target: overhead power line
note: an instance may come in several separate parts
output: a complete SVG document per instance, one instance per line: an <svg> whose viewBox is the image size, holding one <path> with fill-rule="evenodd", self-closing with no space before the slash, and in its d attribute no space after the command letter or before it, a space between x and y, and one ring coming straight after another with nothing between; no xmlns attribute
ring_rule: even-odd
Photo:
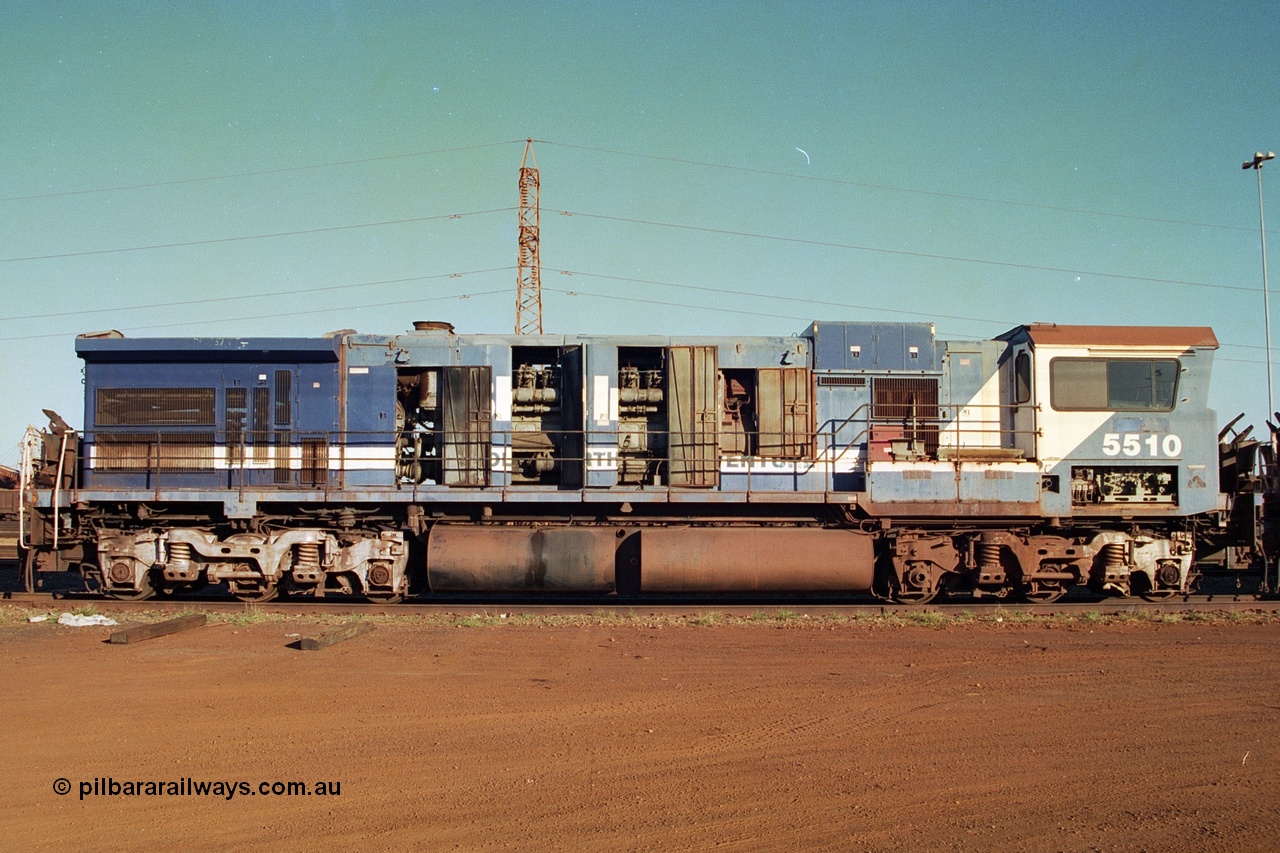
<svg viewBox="0 0 1280 853"><path fill-rule="evenodd" d="M8 258L0 258L0 263L6 263L56 259L206 245L334 232L340 231L408 224L510 212L516 208L505 208L365 223L259 234L135 246Z"/></svg>
<svg viewBox="0 0 1280 853"><path fill-rule="evenodd" d="M971 317L930 312L921 312L807 298L701 286L683 284L654 280L569 270L557 270L562 275L595 278L604 280L653 285L678 289L732 296L740 296L752 299L764 299L801 304L806 304L917 317L927 320L948 319L1006 326L1013 326L1019 323L985 318Z"/></svg>
<svg viewBox="0 0 1280 853"><path fill-rule="evenodd" d="M692 309L696 310L780 319L790 319L804 322L811 321L810 317L785 315L774 312L761 312L713 306L705 306L675 303L661 300L654 300L610 294L600 294L557 288L548 287L544 285L544 291L559 293L572 297L582 296L593 298L674 308Z"/></svg>
<svg viewBox="0 0 1280 853"><path fill-rule="evenodd" d="M1170 218L1151 217L1117 212L1020 201L866 182L861 182L786 171L769 170L705 161L543 140L535 140L540 144L621 156L771 176L791 178L804 181L954 199L1060 212L1073 213L1158 223L1248 232L1254 232L1253 228Z"/></svg>
<svg viewBox="0 0 1280 853"><path fill-rule="evenodd" d="M624 150L539 139L536 143L563 148L624 157L792 179L802 181L1002 205L1158 223L1247 232L1253 232L1253 228L1179 219L1144 216L1119 212L1022 201L828 177ZM485 149L519 144L529 140L513 139L503 141L416 151L352 159L192 177L163 181L156 181L0 197L0 203L167 187L366 164Z"/></svg>
<svg viewBox="0 0 1280 853"><path fill-rule="evenodd" d="M353 306L337 306L329 308L310 309L288 312L278 312L251 317L240 315L230 318L220 318L125 327L119 330L125 332L145 331L156 329L185 327L277 318L313 315L340 312L350 312L373 308L394 307L449 300L463 300L499 294L509 295L511 291L510 286L498 289L467 293L418 298L376 303L364 303ZM71 332L62 332L20 336L0 337L0 341L18 341L68 337L77 333Z"/></svg>
<svg viewBox="0 0 1280 853"><path fill-rule="evenodd" d="M1129 280L1151 283L1172 284L1256 293L1259 289L1237 286L1076 269L920 252L829 241L823 241L725 229L562 210L559 214L569 217L579 217L673 229L790 243L804 245L846 249L928 259L997 266L1001 267Z"/></svg>
<svg viewBox="0 0 1280 853"><path fill-rule="evenodd" d="M138 311L153 312L157 310L217 303L238 302L253 299L265 299L299 295L304 295L360 288L444 279L450 279L496 272L506 272L512 270L512 266L485 269L370 281L338 285L326 285L290 290L262 292L257 293L141 305L101 308L6 317L0 317L0 322L27 320L63 318L86 315Z"/></svg>
<svg viewBox="0 0 1280 853"><path fill-rule="evenodd" d="M514 265L420 276L413 276L285 290L261 291L257 293L127 306L122 306L0 317L0 322L42 320L143 311L150 313L161 310L194 306L296 296L435 280L453 279L512 271ZM578 277L663 287L687 291L781 302L919 318L923 321L953 320L1005 327L1013 327L1025 321L910 310L863 304L696 285L638 277L614 275L577 270L561 269L552 271L564 277ZM1263 346L1232 343L1223 341L1221 347L1262 350ZM603 298L608 296L577 290L562 290L557 292ZM701 307L680 305L657 300L650 303L674 307ZM56 334L30 337L57 337L62 335ZM340 308L320 310L349 310ZM203 323L222 321L199 321Z"/></svg>
<svg viewBox="0 0 1280 853"><path fill-rule="evenodd" d="M544 285L543 291L558 293L572 298L581 297L674 308L780 319L788 319L800 322L809 322L815 319L812 315L792 315L717 306L710 306L673 302L612 294L602 294L563 288L554 288ZM1264 365L1265 361L1218 357L1217 361L1245 364ZM1004 325L1011 327L1019 326L1017 322L1005 324L995 320L978 320L974 318L976 322ZM948 335L958 334L943 328L936 332L942 340L946 340ZM887 313L903 313L887 309L874 309ZM1243 346L1250 348L1245 345L1221 344L1223 346ZM965 340L963 335L955 339Z"/></svg>
<svg viewBox="0 0 1280 853"><path fill-rule="evenodd" d="M475 150L515 144L524 140L508 141L411 152L340 161L221 174L180 179L74 190L68 190L45 193L13 196L0 198L0 202L33 200L131 190L176 186L241 178L363 164Z"/></svg>

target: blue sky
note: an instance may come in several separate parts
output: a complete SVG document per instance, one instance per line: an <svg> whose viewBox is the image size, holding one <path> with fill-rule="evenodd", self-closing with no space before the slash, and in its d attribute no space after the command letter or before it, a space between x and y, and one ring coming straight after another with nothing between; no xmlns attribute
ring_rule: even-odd
<svg viewBox="0 0 1280 853"><path fill-rule="evenodd" d="M449 319L463 332L510 332L515 319L517 173L525 139L532 136L541 177L544 326L557 333L791 334L813 319L936 320L940 337L987 338L1021 322L1213 325L1222 343L1211 400L1224 421L1241 411L1260 424L1266 402L1257 182L1239 166L1256 148L1280 150L1280 3L706 3L334 3L9 2L0 36L0 294L0 463L15 465L21 430L48 406L80 426L81 386L74 334L113 327L133 336L314 335L340 328L396 333L418 319ZM1280 164L1264 168L1273 257L1280 257Z"/></svg>

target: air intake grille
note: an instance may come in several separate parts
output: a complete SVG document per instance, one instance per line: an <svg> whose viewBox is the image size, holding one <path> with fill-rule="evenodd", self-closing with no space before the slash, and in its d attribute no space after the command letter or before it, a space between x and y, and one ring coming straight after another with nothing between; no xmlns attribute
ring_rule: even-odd
<svg viewBox="0 0 1280 853"><path fill-rule="evenodd" d="M276 370L275 375L275 399L274 422L276 426L287 426L291 425L292 372L288 370Z"/></svg>
<svg viewBox="0 0 1280 853"><path fill-rule="evenodd" d="M212 433L163 433L158 434L100 434L95 437L94 468L103 472L196 472L214 470L214 437Z"/></svg>
<svg viewBox="0 0 1280 853"><path fill-rule="evenodd" d="M819 375L816 382L820 386L851 387L865 387L867 381L865 377L853 376L831 375Z"/></svg>

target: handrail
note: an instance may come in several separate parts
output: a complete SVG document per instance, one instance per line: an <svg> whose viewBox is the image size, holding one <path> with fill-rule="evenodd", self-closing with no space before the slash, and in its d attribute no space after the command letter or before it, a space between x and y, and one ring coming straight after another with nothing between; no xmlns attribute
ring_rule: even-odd
<svg viewBox="0 0 1280 853"><path fill-rule="evenodd" d="M53 538L52 547L57 550L59 542L59 498L62 482L68 437L68 433L64 432L61 437L57 469L51 497L53 532Z"/></svg>
<svg viewBox="0 0 1280 853"><path fill-rule="evenodd" d="M617 471L619 484L648 488L668 486L673 472L688 472L696 487L756 493L764 477L770 491L849 491L850 485L835 489L837 474L861 471L858 463L869 459L872 441L912 441L928 445L928 459L963 462L966 449L1012 449L1018 432L989 417L958 417L963 408L996 412L1011 408L1003 404L976 404L941 408L937 417L890 421L871 419L871 404L863 403L846 416L827 419L810 432L748 430L745 454L722 452L719 431L703 436L657 429L644 429L639 450L628 449L626 440L638 434L620 427L532 431L490 428L447 436L442 429L418 429L427 453L415 456L413 441L391 431L294 431L288 444L276 444L274 435L255 452L247 431L174 430L156 431L97 430L83 433L85 453L96 446L88 480L122 484L120 477L140 477L160 495L161 484L196 483L183 477L217 471L223 487L235 489L243 502L249 490L314 488L326 492L344 489L356 471L387 471L360 481L415 489L424 481L405 472L404 463L423 464L432 470L425 483L483 487L520 487L566 483L562 476L537 467L542 457L558 472L575 466L584 487L593 472ZM531 435L547 436L542 451L519 438ZM804 479L821 472L821 484ZM777 478L791 478L787 488ZM878 440L878 429L889 431Z"/></svg>
<svg viewBox="0 0 1280 853"><path fill-rule="evenodd" d="M27 492L34 492L34 468L36 447L42 443L41 434L32 426L28 426L20 446L20 455L19 484L20 498L18 504L19 521L18 542L19 547L28 547L31 543L27 537L26 522L26 506L33 496Z"/></svg>

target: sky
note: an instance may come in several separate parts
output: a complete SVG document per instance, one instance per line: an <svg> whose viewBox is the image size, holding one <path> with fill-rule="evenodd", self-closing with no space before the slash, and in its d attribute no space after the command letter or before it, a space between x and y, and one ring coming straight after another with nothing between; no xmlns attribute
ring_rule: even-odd
<svg viewBox="0 0 1280 853"><path fill-rule="evenodd" d="M548 333L754 336L798 334L812 319L935 323L940 339L986 339L1022 323L1213 326L1221 343L1210 400L1223 423L1241 412L1260 428L1268 407L1257 175L1240 167L1256 151L1280 148L1280 2L624 2L55 2L4 2L0 77L0 464L16 466L22 432L49 408L82 427L81 363L74 353L75 334L114 328L130 336L313 336L341 328L394 335L420 319L448 319L463 333L511 333L516 315L518 170L529 138L540 174L542 321ZM1264 198L1275 198L1267 239L1280 259L1280 159L1262 168Z"/></svg>

